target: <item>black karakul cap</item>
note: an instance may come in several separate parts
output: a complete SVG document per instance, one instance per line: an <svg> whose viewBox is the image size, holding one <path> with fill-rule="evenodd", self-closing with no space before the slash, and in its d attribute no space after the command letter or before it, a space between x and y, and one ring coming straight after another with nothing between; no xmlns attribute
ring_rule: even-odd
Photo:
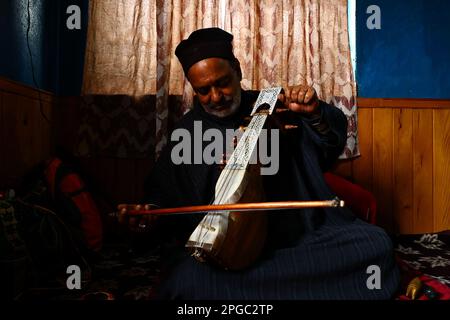
<svg viewBox="0 0 450 320"><path fill-rule="evenodd" d="M187 39L181 41L174 52L182 65L185 74L187 74L190 67L199 61L209 58L216 57L226 59L231 61L235 59L232 46L233 35L219 28L207 28L194 31Z"/></svg>

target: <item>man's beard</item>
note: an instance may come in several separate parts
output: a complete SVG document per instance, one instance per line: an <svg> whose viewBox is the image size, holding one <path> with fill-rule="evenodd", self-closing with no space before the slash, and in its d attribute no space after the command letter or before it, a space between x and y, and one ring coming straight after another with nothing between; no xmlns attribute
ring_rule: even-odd
<svg viewBox="0 0 450 320"><path fill-rule="evenodd" d="M224 97L221 103L217 104L212 104L205 105L203 106L205 110L209 113L213 115L221 118L233 115L239 108L241 100L241 90L239 89L234 96L230 97Z"/></svg>

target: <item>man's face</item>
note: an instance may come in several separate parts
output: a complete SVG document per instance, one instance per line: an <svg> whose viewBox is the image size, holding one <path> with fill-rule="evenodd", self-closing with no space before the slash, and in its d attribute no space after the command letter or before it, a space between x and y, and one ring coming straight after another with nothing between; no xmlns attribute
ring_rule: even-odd
<svg viewBox="0 0 450 320"><path fill-rule="evenodd" d="M234 114L240 106L241 92L240 82L241 78L238 64L234 69L231 62L227 60L219 58L209 58L200 61L191 66L188 72L187 77L198 97L200 103L207 112L218 117L225 117Z"/></svg>

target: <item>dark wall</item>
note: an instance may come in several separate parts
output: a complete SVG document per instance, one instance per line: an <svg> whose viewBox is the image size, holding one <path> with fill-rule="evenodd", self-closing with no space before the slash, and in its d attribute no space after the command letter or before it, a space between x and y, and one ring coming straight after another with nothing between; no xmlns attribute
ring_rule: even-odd
<svg viewBox="0 0 450 320"><path fill-rule="evenodd" d="M450 0L410 0L406 1L378 0L357 0L357 70L358 96L365 97L414 98L427 98L446 99L450 98ZM366 26L366 22L369 15L366 11L369 5L378 5L381 10L381 30L369 30Z"/></svg>
<svg viewBox="0 0 450 320"><path fill-rule="evenodd" d="M81 90L86 42L88 19L88 0L59 0L59 15L60 19L59 24L60 28L59 41L59 70L60 84L58 92L59 95L79 95ZM81 30L69 30L66 26L66 21L69 16L66 12L68 6L73 4L75 4L79 6L81 10Z"/></svg>
<svg viewBox="0 0 450 320"><path fill-rule="evenodd" d="M0 2L0 26L1 30L0 37L0 75L35 87L33 80L29 53L27 46L27 29L28 23L27 0L7 0ZM58 76L57 59L57 21L51 17L56 17L56 9L55 1L42 0L35 0L30 2L31 24L29 35L29 43L33 58L34 72L36 81L40 88L50 91L55 91L56 83Z"/></svg>
<svg viewBox="0 0 450 320"><path fill-rule="evenodd" d="M32 54L34 74L36 83L34 82L31 61L28 49L27 38L28 19L27 0L1 0L0 5L0 76L61 95L79 95L81 86L87 24L88 0L58 0L29 0L30 6L30 21L29 44ZM81 30L68 30L66 26L66 20L69 15L66 12L67 7L72 4L79 5L82 13L82 23Z"/></svg>

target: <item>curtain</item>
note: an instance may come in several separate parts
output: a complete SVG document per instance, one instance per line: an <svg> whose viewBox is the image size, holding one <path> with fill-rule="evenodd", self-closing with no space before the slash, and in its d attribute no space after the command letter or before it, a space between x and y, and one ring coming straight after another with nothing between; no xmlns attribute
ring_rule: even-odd
<svg viewBox="0 0 450 320"><path fill-rule="evenodd" d="M240 61L244 76L243 87L260 89L278 84L285 85L306 84L313 86L321 99L341 109L348 118L347 146L340 158L349 158L359 155L357 139L357 116L355 98L355 85L351 63L347 16L347 0L286 0L282 1L270 0L247 0L245 1L229 1L227 4L225 28L235 35L234 42L235 53Z"/></svg>
<svg viewBox="0 0 450 320"><path fill-rule="evenodd" d="M80 150L103 150L110 155L116 150L116 155L128 157L146 157L155 151L156 157L166 142L171 124L190 108L193 93L174 54L176 45L193 31L199 28L217 26L234 34L234 51L241 64L243 75L242 87L246 89L258 89L280 85L309 84L315 88L320 98L341 109L347 116L349 124L347 146L341 158L349 158L359 155L357 139L357 116L355 102L355 86L352 72L347 23L347 0L281 0L215 0L203 1L173 0L99 0L91 1L83 87L83 94L88 97L93 95L101 102L85 104L86 118L80 129ZM108 125L116 122L118 129L112 137L107 125L98 126L106 117ZM116 96L119 101L103 103L101 95ZM102 139L98 132L103 130L104 136L111 135ZM156 96L154 100L141 97ZM92 116L97 117L97 121L92 121ZM142 107L142 101L146 103L146 108Z"/></svg>

